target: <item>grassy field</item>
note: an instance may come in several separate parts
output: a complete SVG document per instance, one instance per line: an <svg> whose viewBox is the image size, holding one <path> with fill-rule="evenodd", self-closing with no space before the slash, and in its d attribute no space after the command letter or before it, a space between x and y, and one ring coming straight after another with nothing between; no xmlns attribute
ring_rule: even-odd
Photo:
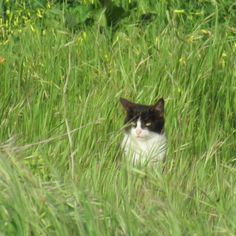
<svg viewBox="0 0 236 236"><path fill-rule="evenodd" d="M58 27L31 27L28 23L1 41L0 48L0 117L0 235L180 235L236 235L236 135L236 31L231 22L232 15L223 15L224 2L208 2L205 13L194 7L181 6L178 0L171 2L171 8L163 1L152 5L143 0L134 14L123 20L116 33L107 27L100 29L103 16L99 15L94 25L73 33L63 25L63 16ZM128 165L119 151L124 113L119 101L120 96L142 103L152 103L162 96L166 102L166 131L168 138L168 155L162 169L136 168ZM149 11L156 12L157 18L150 24L135 26L136 16Z"/></svg>

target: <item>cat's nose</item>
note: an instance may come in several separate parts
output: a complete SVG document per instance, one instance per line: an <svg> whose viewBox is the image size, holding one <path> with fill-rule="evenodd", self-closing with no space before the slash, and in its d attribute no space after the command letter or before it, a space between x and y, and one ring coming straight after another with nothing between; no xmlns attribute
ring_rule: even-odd
<svg viewBox="0 0 236 236"><path fill-rule="evenodd" d="M136 129L136 135L139 136L141 134L142 130L140 129Z"/></svg>

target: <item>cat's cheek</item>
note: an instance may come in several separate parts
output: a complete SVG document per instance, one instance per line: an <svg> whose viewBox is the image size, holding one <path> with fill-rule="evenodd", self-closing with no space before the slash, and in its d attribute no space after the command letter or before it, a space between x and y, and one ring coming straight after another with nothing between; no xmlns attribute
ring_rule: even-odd
<svg viewBox="0 0 236 236"><path fill-rule="evenodd" d="M151 134L149 130L145 129L146 130L143 130L142 135L143 136L141 137L148 138L152 135Z"/></svg>
<svg viewBox="0 0 236 236"><path fill-rule="evenodd" d="M136 132L135 128L131 128L131 131L130 132L133 137L136 137Z"/></svg>
<svg viewBox="0 0 236 236"><path fill-rule="evenodd" d="M144 137L145 138L149 136L147 135L149 135L147 131L143 131L142 133L142 137Z"/></svg>

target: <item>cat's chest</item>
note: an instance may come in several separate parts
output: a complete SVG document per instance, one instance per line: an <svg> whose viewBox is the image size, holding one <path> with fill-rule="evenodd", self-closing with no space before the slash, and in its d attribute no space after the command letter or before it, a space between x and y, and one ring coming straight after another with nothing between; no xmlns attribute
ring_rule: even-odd
<svg viewBox="0 0 236 236"><path fill-rule="evenodd" d="M133 150L133 151L146 153L148 152L154 147L158 145L158 141L154 139L148 140L143 140L133 139L130 137L126 137L128 138L128 142L130 146Z"/></svg>
<svg viewBox="0 0 236 236"><path fill-rule="evenodd" d="M135 161L139 160L143 160L148 158L151 159L160 160L164 159L166 150L166 138L164 134L158 135L160 134L158 134L147 140L140 140L135 138L128 134L125 134L123 139L122 146L124 150L126 155L135 159Z"/></svg>

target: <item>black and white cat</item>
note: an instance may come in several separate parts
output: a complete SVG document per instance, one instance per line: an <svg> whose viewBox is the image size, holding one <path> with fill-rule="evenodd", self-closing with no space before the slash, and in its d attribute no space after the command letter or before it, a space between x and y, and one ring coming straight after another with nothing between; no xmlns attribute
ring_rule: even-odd
<svg viewBox="0 0 236 236"><path fill-rule="evenodd" d="M166 138L164 130L164 102L163 98L159 99L154 105L147 105L137 104L129 101L123 98L120 98L120 101L126 111L125 125L124 132L124 137L122 143L122 148L126 156L135 164L151 164L157 163L165 158L166 150Z"/></svg>

